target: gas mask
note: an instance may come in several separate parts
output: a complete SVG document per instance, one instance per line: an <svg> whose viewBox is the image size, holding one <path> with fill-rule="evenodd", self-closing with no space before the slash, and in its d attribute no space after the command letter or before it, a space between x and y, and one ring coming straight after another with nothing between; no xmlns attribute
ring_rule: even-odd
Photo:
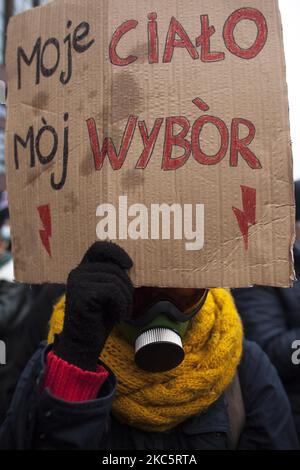
<svg viewBox="0 0 300 470"><path fill-rule="evenodd" d="M181 296L178 289L163 289L142 287L135 290L131 314L129 320L120 322L118 328L124 338L135 347L135 362L142 369L151 372L161 372L170 370L178 366L184 360L184 352L182 344L182 339L189 327L192 319L199 311L203 305L206 299L208 291L203 289L199 290L193 289L193 295L189 296Z"/></svg>

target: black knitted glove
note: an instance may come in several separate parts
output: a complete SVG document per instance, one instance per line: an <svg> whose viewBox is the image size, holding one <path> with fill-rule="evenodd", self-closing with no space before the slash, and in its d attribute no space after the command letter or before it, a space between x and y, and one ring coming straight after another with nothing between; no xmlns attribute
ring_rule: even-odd
<svg viewBox="0 0 300 470"><path fill-rule="evenodd" d="M67 283L64 327L61 334L54 343L54 350L57 355L66 361L83 369L92 371L96 370L97 360L114 325L120 319L125 319L128 315L129 309L132 303L133 285L126 271L130 269L133 264L131 259L123 249L111 242L96 242L88 249L79 266L70 272Z"/></svg>

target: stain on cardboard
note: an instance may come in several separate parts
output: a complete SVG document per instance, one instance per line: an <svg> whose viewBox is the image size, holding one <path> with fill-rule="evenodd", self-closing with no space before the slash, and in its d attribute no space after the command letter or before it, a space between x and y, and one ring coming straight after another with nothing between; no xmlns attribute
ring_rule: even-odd
<svg viewBox="0 0 300 470"><path fill-rule="evenodd" d="M125 171L121 178L121 185L122 191L127 192L133 191L134 192L135 190L143 185L145 181L145 177L141 170L132 169Z"/></svg>
<svg viewBox="0 0 300 470"><path fill-rule="evenodd" d="M65 195L65 199L64 212L69 213L74 213L78 205L78 199L75 194L73 190Z"/></svg>
<svg viewBox="0 0 300 470"><path fill-rule="evenodd" d="M92 174L95 170L94 161L92 154L89 152L88 152L80 164L80 171L83 176L88 176Z"/></svg>
<svg viewBox="0 0 300 470"><path fill-rule="evenodd" d="M31 255L35 254L36 248L36 243L37 239L36 235L33 231L33 227L29 222L25 222L22 227L23 236L21 237L16 234L13 238L12 243L14 263L17 263L20 270L25 272L27 268L29 260L29 258L33 264L35 262L31 259ZM23 256L24 252L23 247L26 246L27 254L25 258Z"/></svg>
<svg viewBox="0 0 300 470"><path fill-rule="evenodd" d="M124 71L123 71L114 75L110 88L104 91L104 98L106 101L103 106L102 110L95 114L98 126L102 129L102 133L104 137L108 136L112 138L117 148L120 146L124 131L124 125L127 121L129 112L133 115L138 115L142 113L144 109L144 101L143 92L136 79L133 73Z"/></svg>
<svg viewBox="0 0 300 470"><path fill-rule="evenodd" d="M104 128L107 127L107 123L110 122L114 124L128 119L128 113L135 115L142 113L144 106L144 101L142 89L140 87L138 82L133 73L125 71L115 74L109 89L104 94L105 103L102 110L96 115L96 119L103 123Z"/></svg>
<svg viewBox="0 0 300 470"><path fill-rule="evenodd" d="M39 91L34 97L31 103L31 104L34 109L34 115L38 115L41 110L45 110L46 106L47 107L49 100L49 95L48 93L44 91Z"/></svg>
<svg viewBox="0 0 300 470"><path fill-rule="evenodd" d="M82 112L84 108L83 105L82 101L80 101L79 106L80 107L76 108L76 111L80 113Z"/></svg>
<svg viewBox="0 0 300 470"><path fill-rule="evenodd" d="M88 96L91 100L92 99L97 96L98 92L98 90L93 90L89 92Z"/></svg>
<svg viewBox="0 0 300 470"><path fill-rule="evenodd" d="M148 42L141 44L132 49L129 53L129 55L136 56L138 57L139 63L148 63Z"/></svg>
<svg viewBox="0 0 300 470"><path fill-rule="evenodd" d="M21 271L25 271L26 269L26 264L21 254L22 252L23 254L21 241L19 236L14 236L12 241L12 245L13 253L14 263L17 263L18 267L20 270Z"/></svg>

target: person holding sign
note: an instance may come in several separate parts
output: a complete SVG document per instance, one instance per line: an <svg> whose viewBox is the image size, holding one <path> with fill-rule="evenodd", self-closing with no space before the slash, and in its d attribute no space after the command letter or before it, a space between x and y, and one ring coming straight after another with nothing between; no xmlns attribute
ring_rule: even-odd
<svg viewBox="0 0 300 470"><path fill-rule="evenodd" d="M213 449L295 449L299 446L289 403L276 371L258 345L243 340L242 325L230 293L221 287L241 287L260 282L285 287L291 285L292 265L289 248L293 236L290 143L284 57L279 10L275 0L211 2L163 0L144 1L112 2L68 0L47 5L11 20L8 30L7 61L8 84L7 161L16 279L22 282L67 282L65 297L58 302L51 318L48 345L42 345L25 368L0 433L0 447L19 449L120 449L190 450Z"/></svg>
<svg viewBox="0 0 300 470"><path fill-rule="evenodd" d="M21 377L9 412L0 432L0 448L107 449L182 449L187 450L210 449L297 449L298 444L289 404L277 374L267 357L257 345L243 340L241 322L229 292L222 289L201 290L197 289L133 288L129 275L133 262L125 251L111 242L97 242L89 248L78 267L71 271L67 283L66 296L56 305L50 324L49 345L41 347L29 362Z"/></svg>

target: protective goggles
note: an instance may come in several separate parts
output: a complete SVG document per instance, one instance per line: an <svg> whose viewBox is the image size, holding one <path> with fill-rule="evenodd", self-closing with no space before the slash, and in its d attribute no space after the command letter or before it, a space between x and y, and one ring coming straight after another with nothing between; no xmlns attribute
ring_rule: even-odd
<svg viewBox="0 0 300 470"><path fill-rule="evenodd" d="M142 287L135 289L130 319L126 319L126 323L138 326L147 325L159 315L165 315L170 319L177 322L186 322L192 319L199 311L207 298L208 290L204 289L195 289L193 294L189 296L179 294L177 289L166 289L162 288L158 289L154 288Z"/></svg>

